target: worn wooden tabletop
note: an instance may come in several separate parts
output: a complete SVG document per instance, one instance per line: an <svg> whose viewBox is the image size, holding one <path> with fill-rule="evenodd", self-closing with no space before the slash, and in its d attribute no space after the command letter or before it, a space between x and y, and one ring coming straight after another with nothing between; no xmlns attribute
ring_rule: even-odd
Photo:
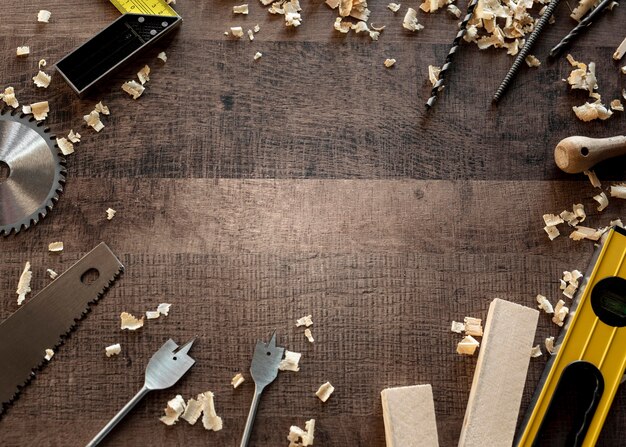
<svg viewBox="0 0 626 447"><path fill-rule="evenodd" d="M450 332L450 323L467 315L485 318L490 301L497 296L533 307L537 292L556 300L561 271L587 267L594 244L569 240L566 233L551 243L543 230L542 215L584 203L590 226L602 226L625 211L624 204L615 198L604 212L597 212L592 196L598 193L582 175L565 175L554 166L553 148L560 139L575 134L602 137L625 132L623 112L604 122L581 123L570 108L584 103L585 93L572 93L562 80L571 70L565 59L546 63L547 50L573 26L566 1L557 8L555 24L548 27L534 52L543 62L539 69L524 68L497 108L489 101L513 59L501 51L479 51L475 45L463 45L434 110L426 114L424 103L430 92L426 67L443 63L457 22L444 12L418 15L425 29L413 35L400 26L406 6L420 6L412 0L395 16L383 2L371 2L371 22L388 26L376 43L363 34L340 35L331 27L337 14L319 0L302 0L303 24L296 29L286 29L280 17L269 15L259 2L251 2L249 16L233 16L232 2L179 0L177 9L185 20L180 31L122 69L91 96L79 100L50 66L119 16L107 0L9 0L0 10L0 87L14 86L21 104L48 99L51 110L46 122L57 135L77 129L84 138L67 161L67 186L56 208L35 228L0 240L0 319L16 311L16 283L26 260L33 265L33 295L50 282L45 269L65 270L100 241L105 241L125 264L126 272L72 333L53 358L0 419L0 443L4 446L83 446L140 387L147 359L169 337L181 342L198 335L192 354L198 363L174 388L149 395L111 434L103 445L238 445L253 392L250 379L234 391L229 381L236 372L247 374L255 341L277 330L280 344L302 353L300 373L281 373L262 398L252 438L252 446L285 446L289 427L316 418L316 446L384 446L380 390L390 386L432 383L441 446L456 446L477 358L456 355L458 335ZM578 61L596 61L600 90L606 101L617 97L626 83L610 56L624 36L625 11L620 7L602 17L571 50ZM186 398L211 389L225 429L216 433L182 422L171 428L158 422L167 400L179 393ZM601 437L601 446L619 445L626 428L626 393L619 391ZM162 302L173 303L169 317L149 321L136 333L119 330L119 312L143 313ZM119 87L147 62L153 70L145 93L135 102ZM112 109L100 134L85 127L82 118L100 99ZM623 158L596 167L604 187L624 177ZM522 412L526 407L546 361L546 355L531 361ZM31 80L40 58L46 58L53 82L47 90L36 89ZM223 36L229 26L251 27L258 22L261 29L253 42ZM315 344L309 344L294 320L312 313ZM546 314L541 315L535 342L559 332ZM313 393L327 380L337 389L325 405ZM122 355L107 359L103 347L120 342ZM47 252L47 243L59 240L66 244L61 255ZM39 8L53 12L49 25L35 22ZM30 45L30 57L15 58L16 46ZM108 206L118 210L112 222L105 219ZM391 70L382 65L388 56L398 60ZM162 65L155 55L167 50L168 62Z"/></svg>

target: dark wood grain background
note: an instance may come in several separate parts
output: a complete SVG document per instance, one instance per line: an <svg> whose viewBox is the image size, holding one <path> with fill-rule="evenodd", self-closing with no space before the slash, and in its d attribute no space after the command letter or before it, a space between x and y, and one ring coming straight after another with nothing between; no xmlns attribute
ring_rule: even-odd
<svg viewBox="0 0 626 447"><path fill-rule="evenodd" d="M591 227L605 225L626 209L616 198L602 214L595 211L594 190L583 175L565 175L554 166L552 152L559 139L576 134L599 137L618 135L626 130L622 112L605 122L579 123L570 108L583 103L586 95L570 92L562 80L571 70L566 61L546 62L547 52L573 25L564 1L533 52L544 62L538 70L525 67L497 108L489 101L513 59L501 51L480 51L473 45L463 45L435 109L426 114L424 103L430 92L426 67L443 63L457 23L444 12L418 15L426 29L414 35L400 27L406 6L420 6L412 0L395 16L383 2L371 2L371 23L387 26L377 43L362 34L342 36L331 28L337 14L319 0L302 0L303 24L294 30L251 0L249 16L232 16L232 2L179 0L177 7L185 22L176 34L127 66L88 98L78 99L57 74L48 90L36 89L31 81L41 57L52 64L119 16L107 0L10 0L0 6L0 87L14 86L20 103L50 100L48 124L57 135L77 129L84 137L68 160L67 188L56 208L37 227L0 241L0 319L16 311L15 285L26 260L32 262L34 294L48 283L46 268L63 271L99 242L106 241L126 266L126 271L0 420L0 443L4 446L84 446L141 386L146 361L169 336L180 342L199 336L191 354L198 362L174 388L150 394L110 435L104 445L238 445L254 388L250 379L235 391L229 384L234 373L248 370L254 343L276 329L282 344L303 354L300 373L282 373L263 396L252 438L252 446L285 446L289 427L316 418L316 446L384 446L384 434L379 393L386 386L432 383L441 446L457 444L476 359L455 354L458 335L449 332L449 321L469 315L485 318L490 301L497 296L533 307L537 292L556 300L561 271L587 267L594 244L570 241L566 234L551 243L543 231L542 214L585 203ZM606 102L617 97L626 83L610 56L624 36L625 11L620 6L597 22L571 51L579 61L596 61L600 90ZM216 433L183 422L169 428L158 421L167 400L180 393L187 398L207 390L215 391L217 412L224 420L224 429ZM620 446L626 426L626 393L619 391L599 445ZM119 331L119 312L140 314L162 302L172 302L171 316L149 322L135 333ZM145 94L135 102L119 87L147 62L153 68ZM100 99L112 109L101 134L84 127L82 118ZM252 43L222 35L230 25L255 26L262 27ZM526 408L547 358L532 359L522 411ZM597 166L603 181L624 179L623 158ZM293 323L305 314L313 314L315 344L309 344ZM559 330L544 313L537 329L536 343ZM325 405L313 393L327 379L337 390ZM106 358L103 347L118 342L124 347L120 357ZM47 253L48 242L63 240L66 248L60 255ZM38 9L53 11L49 25L35 22ZM29 58L15 58L18 44L32 47ZM109 206L119 211L110 223L103 212ZM165 65L154 59L164 49L170 57ZM391 70L382 65L388 56L398 60Z"/></svg>

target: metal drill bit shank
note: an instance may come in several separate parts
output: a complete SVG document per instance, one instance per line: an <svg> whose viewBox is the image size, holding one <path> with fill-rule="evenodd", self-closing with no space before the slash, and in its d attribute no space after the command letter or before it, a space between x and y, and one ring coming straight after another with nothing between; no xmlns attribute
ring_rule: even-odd
<svg viewBox="0 0 626 447"><path fill-rule="evenodd" d="M468 7L467 13L460 25L460 28L453 42L445 61L439 74L439 78L433 87L431 95L426 104L427 108L432 107L437 98L438 91L444 88L444 79L445 75L452 63L453 57L460 47L461 40L467 31L467 23L471 20L475 8L479 0L472 0Z"/></svg>
<svg viewBox="0 0 626 447"><path fill-rule="evenodd" d="M604 0L592 11L573 29L554 47L550 51L549 55L552 59L558 57L563 51L574 40L590 27L595 19L599 17L602 12L615 0Z"/></svg>
<svg viewBox="0 0 626 447"><path fill-rule="evenodd" d="M560 0L551 0L544 13L537 23L533 31L520 51L504 79L498 88L493 98L494 103L498 102L521 67L543 29L548 23L554 11Z"/></svg>

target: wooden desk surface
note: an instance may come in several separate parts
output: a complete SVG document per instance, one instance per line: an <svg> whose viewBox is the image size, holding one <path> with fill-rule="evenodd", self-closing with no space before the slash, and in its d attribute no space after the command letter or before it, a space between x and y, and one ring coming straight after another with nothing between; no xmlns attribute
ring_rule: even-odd
<svg viewBox="0 0 626 447"><path fill-rule="evenodd" d="M127 269L0 421L0 443L5 446L83 446L140 387L146 361L168 336L182 342L197 334L196 365L176 387L149 395L111 434L103 445L238 445L254 388L250 379L235 391L229 384L234 373L248 370L254 341L277 329L281 344L303 353L300 373L282 373L263 396L252 439L252 446L285 446L289 427L316 418L316 446L385 445L379 393L386 386L432 383L441 446L456 446L477 357L460 357L454 352L459 336L450 332L449 323L469 315L485 318L489 302L497 296L533 307L537 292L556 300L561 271L586 267L594 247L589 241L574 242L563 236L551 243L543 231L542 214L561 211L580 201L586 206L589 226L601 226L622 215L625 203L616 199L600 214L591 198L596 192L582 175L565 175L555 167L552 154L556 142L569 135L610 136L625 132L623 112L604 122L581 123L570 109L584 102L585 93L574 94L562 80L571 70L565 59L546 63L547 50L573 27L565 1L533 52L544 62L539 69L524 68L499 106L490 106L491 97L513 60L501 51L480 51L473 45L463 45L434 110L426 114L424 103L430 92L426 67L443 63L457 23L444 12L418 15L426 29L413 35L400 27L405 6L394 16L384 2L371 2L372 23L388 25L376 43L363 34L342 36L331 27L337 14L320 1L303 0L303 24L292 30L252 0L249 16L233 16L229 2L179 0L177 7L185 22L177 34L122 70L91 97L79 100L57 74L48 90L36 89L30 81L42 57L52 64L119 16L107 0L10 0L0 11L0 85L14 85L21 104L50 100L49 127L60 135L77 129L84 137L69 160L66 190L55 209L34 229L0 240L0 319L17 309L15 287L25 260L33 264L33 293L47 285L46 267L62 272L100 241L106 241ZM624 36L625 9L618 7L593 26L571 51L579 61L596 61L600 90L606 102L617 97L626 83L610 56ZM224 429L216 433L182 423L169 428L158 421L167 400L180 393L187 398L207 390L215 391L217 412L224 420ZM599 445L618 446L626 429L626 393L620 391L607 421ZM119 331L119 312L143 313L161 302L172 302L171 316L149 322L138 332ZM135 102L119 87L147 62L153 68L145 94ZM101 99L112 109L100 134L84 127L82 117ZM228 26L257 24L262 28L253 42L223 36ZM596 168L601 180L624 180L622 158ZM523 412L546 361L546 356L531 361ZM297 317L313 314L315 344L309 344L294 324ZM559 330L544 313L537 329L536 343ZM313 393L327 379L337 390L325 405ZM106 358L103 347L118 342L124 347L120 357ZM53 11L50 24L36 23L36 12L43 8ZM67 247L59 256L47 252L47 243L59 240ZM31 56L20 60L14 56L17 45L31 45ZM119 212L110 223L104 216L108 206ZM393 70L382 66L388 56L398 59ZM166 49L168 62L161 65L154 57Z"/></svg>

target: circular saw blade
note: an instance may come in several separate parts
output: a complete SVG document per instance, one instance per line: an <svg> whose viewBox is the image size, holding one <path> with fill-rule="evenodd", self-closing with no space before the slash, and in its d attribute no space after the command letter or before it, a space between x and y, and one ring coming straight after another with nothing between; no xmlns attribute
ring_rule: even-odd
<svg viewBox="0 0 626 447"><path fill-rule="evenodd" d="M60 153L54 138L43 124L15 111L0 110L0 235L6 236L20 231L38 223L52 208L56 202L65 182L65 160Z"/></svg>

